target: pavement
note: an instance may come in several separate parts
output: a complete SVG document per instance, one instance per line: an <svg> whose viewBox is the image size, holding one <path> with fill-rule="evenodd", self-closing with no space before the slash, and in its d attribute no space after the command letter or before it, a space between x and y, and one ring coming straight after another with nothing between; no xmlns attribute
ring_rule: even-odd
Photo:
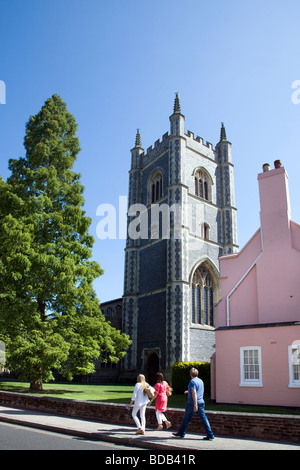
<svg viewBox="0 0 300 470"><path fill-rule="evenodd" d="M71 435L91 440L98 440L143 449L150 449L158 451L162 450L172 452L177 451L190 452L204 450L300 450L300 445L288 442L269 441L250 439L245 439L232 437L216 436L214 440L210 441L201 440L205 436L193 433L187 433L184 439L174 437L171 430L167 430L157 431L151 428L146 428L145 435L136 435L136 426L116 425L109 423L105 423L56 415L35 411L0 406L0 421L30 427Z"/></svg>

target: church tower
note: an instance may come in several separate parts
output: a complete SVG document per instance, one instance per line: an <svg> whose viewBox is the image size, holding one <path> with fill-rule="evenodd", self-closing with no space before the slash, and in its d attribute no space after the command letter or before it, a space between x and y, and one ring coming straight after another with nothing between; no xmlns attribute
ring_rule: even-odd
<svg viewBox="0 0 300 470"><path fill-rule="evenodd" d="M151 383L154 372L161 371L168 377L172 364L179 361L209 361L214 349L215 307L220 298L218 256L237 251L237 230L231 143L227 140L225 128L222 122L220 139L215 148L203 139L184 129L185 119L181 111L179 96L176 94L173 111L170 117L170 130L145 151L142 147L139 129L136 135L135 146L131 151L131 168L129 174L128 220L128 233L125 252L125 267L123 309L123 331L131 336L132 344L123 362L123 373L126 377L142 371Z"/></svg>

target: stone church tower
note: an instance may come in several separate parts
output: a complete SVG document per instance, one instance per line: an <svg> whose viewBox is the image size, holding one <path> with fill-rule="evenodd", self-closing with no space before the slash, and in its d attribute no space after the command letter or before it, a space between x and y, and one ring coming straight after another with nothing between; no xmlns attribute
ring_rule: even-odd
<svg viewBox="0 0 300 470"><path fill-rule="evenodd" d="M221 129L220 140L215 147L189 131L185 133L184 125L185 119L181 112L179 98L176 93L173 113L170 117L170 130L145 152L142 147L140 134L138 129L134 147L131 151L131 168L129 174L128 220L128 234L125 253L125 269L123 307L123 331L131 336L132 345L123 362L123 374L128 377L142 371L151 383L153 372L162 371L168 378L172 364L178 361L209 361L214 351L215 306L219 301L219 256L237 251L237 229L231 144L227 139L223 122Z"/></svg>

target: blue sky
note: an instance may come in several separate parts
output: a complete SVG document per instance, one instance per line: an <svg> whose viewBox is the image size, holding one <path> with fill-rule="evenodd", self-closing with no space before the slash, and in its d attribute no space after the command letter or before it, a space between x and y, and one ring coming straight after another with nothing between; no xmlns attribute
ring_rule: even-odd
<svg viewBox="0 0 300 470"><path fill-rule="evenodd" d="M90 232L95 236L93 256L106 272L94 284L100 301L122 297L125 240L98 240L95 228L100 219L96 214L97 207L104 202L118 206L119 196L126 196L128 191L128 172L130 168L130 150L134 145L136 129L140 129L143 148L147 149L169 129L169 117L172 113L175 92L180 91L181 110L185 117L186 128L215 145L219 139L220 123L224 121L228 138L232 143L238 217L238 237L241 248L259 227L259 207L257 177L264 163L280 159L288 172L293 221L300 223L300 157L299 153L300 105L292 102L292 83L300 78L300 2L296 0L252 0L245 2L238 0L85 0L0 0L0 79L6 84L6 104L0 104L0 173L5 180L9 176L8 159L24 156L23 142L26 123L30 115L37 113L48 97L55 93L59 94L77 120L81 151L74 169L82 174L82 182L85 187L85 210L93 221Z"/></svg>

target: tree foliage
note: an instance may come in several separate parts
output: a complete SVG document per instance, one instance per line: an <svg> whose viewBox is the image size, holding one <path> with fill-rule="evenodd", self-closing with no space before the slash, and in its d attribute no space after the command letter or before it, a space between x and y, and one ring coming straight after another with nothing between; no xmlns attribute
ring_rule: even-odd
<svg viewBox="0 0 300 470"><path fill-rule="evenodd" d="M5 335L8 361L11 368L20 370L21 376L30 379L32 388L41 387L42 381L51 380L53 367L70 379L75 374L86 374L94 371L94 361L98 356L116 363L123 355L130 342L129 338L113 328L106 322L99 308L99 302L93 288L93 281L103 272L97 262L91 260L94 238L88 233L91 221L83 209L83 187L80 182L80 175L72 170L80 148L76 132L77 126L74 118L58 95L53 95L44 105L36 116L31 116L26 126L24 145L26 152L25 157L9 160L10 178L5 182L0 177L0 332Z"/></svg>

